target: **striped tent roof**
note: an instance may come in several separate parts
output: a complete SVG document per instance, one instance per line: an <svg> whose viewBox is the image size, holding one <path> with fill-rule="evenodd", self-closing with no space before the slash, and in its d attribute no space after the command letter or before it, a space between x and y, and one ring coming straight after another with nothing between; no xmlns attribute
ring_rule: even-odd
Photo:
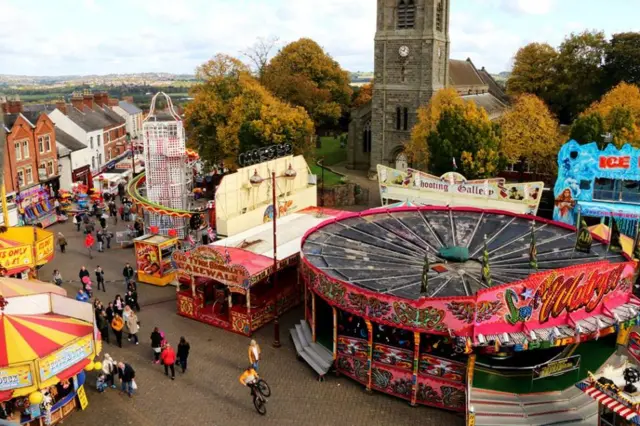
<svg viewBox="0 0 640 426"><path fill-rule="evenodd" d="M34 280L29 281L25 280L4 277L0 277L0 295L6 298L10 297L23 296L34 294L53 293L63 296L67 296L67 292L61 287L52 284Z"/></svg>
<svg viewBox="0 0 640 426"><path fill-rule="evenodd" d="M591 233L596 235L604 240L604 241L609 242L610 236L610 228L606 225L602 224L599 224L588 227ZM627 236L623 234L620 234L620 243L624 252L632 257L633 251L633 238Z"/></svg>
<svg viewBox="0 0 640 426"><path fill-rule="evenodd" d="M68 344L79 337L87 336L93 333L93 325L87 322L55 314L44 314L42 315L3 315L0 319L0 367L31 361L46 356Z"/></svg>

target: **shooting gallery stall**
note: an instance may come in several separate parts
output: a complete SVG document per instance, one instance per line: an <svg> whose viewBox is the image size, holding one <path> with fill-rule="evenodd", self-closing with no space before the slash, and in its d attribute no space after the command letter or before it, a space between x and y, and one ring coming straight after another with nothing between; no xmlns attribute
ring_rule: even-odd
<svg viewBox="0 0 640 426"><path fill-rule="evenodd" d="M36 268L45 264L54 258L54 234L50 232L37 227L24 226L26 227L10 227L0 234L0 266L6 270L5 275L10 276L16 276L22 273L29 272L34 276Z"/></svg>
<svg viewBox="0 0 640 426"><path fill-rule="evenodd" d="M68 298L64 289L48 283L0 278L0 335L0 398L7 416L2 424L42 425L59 423L79 408L85 409L88 403L84 388L85 372L102 367L91 360L102 350L99 335L94 325L94 314L91 304Z"/></svg>
<svg viewBox="0 0 640 426"><path fill-rule="evenodd" d="M134 239L135 252L136 258L136 265L138 273L138 281L159 286L165 286L175 280L176 276L172 263L172 254L178 242L177 238L166 237L161 235L146 235Z"/></svg>
<svg viewBox="0 0 640 426"><path fill-rule="evenodd" d="M235 173L224 176L216 191L215 197L216 229L219 236L232 236L272 220L274 210L272 199L272 172L276 173L276 186L277 208L279 217L310 207L317 206L316 185L310 183L308 165L303 156L295 156L289 155L242 168Z"/></svg>
<svg viewBox="0 0 640 426"><path fill-rule="evenodd" d="M536 215L544 187L544 182L514 183L506 183L504 178L497 178L478 180L468 180L460 174L455 172L449 172L439 177L410 168L405 171L396 170L379 164L377 168L381 200L383 204L399 202L409 202L416 205L451 206L464 206L489 209L499 209L515 213Z"/></svg>

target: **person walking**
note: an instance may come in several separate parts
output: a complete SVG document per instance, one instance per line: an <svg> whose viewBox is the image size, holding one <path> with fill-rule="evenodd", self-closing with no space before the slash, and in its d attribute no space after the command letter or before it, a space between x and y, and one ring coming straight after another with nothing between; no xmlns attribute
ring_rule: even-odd
<svg viewBox="0 0 640 426"><path fill-rule="evenodd" d="M153 364L159 364L160 360L161 349L161 345L163 338L159 331L158 327L155 327L150 336L151 342L151 346L153 350L154 354L154 359Z"/></svg>
<svg viewBox="0 0 640 426"><path fill-rule="evenodd" d="M92 253L92 249L95 242L95 240L91 233L87 233L85 240L85 247L87 248L90 259L93 259Z"/></svg>
<svg viewBox="0 0 640 426"><path fill-rule="evenodd" d="M131 308L127 306L129 311L126 318L126 323L128 330L129 335L127 340L129 341L133 340L136 345L139 345L139 340L137 334L139 330L139 321L137 316L135 312Z"/></svg>
<svg viewBox="0 0 640 426"><path fill-rule="evenodd" d="M109 324L106 313L103 308L99 313L97 319L97 326L101 334L102 341L107 342L105 343L110 343L108 328L109 330Z"/></svg>
<svg viewBox="0 0 640 426"><path fill-rule="evenodd" d="M134 270L133 269L129 263L126 263L122 273L124 277L125 282L125 286L127 289L129 284L133 278L134 274Z"/></svg>
<svg viewBox="0 0 640 426"><path fill-rule="evenodd" d="M98 230L96 233L96 238L98 245L98 252L103 252L104 238L104 236L102 230Z"/></svg>
<svg viewBox="0 0 640 426"><path fill-rule="evenodd" d="M102 366L102 370L106 377L106 383L112 388L116 388L115 383L115 374L117 371L117 364L109 354L105 354L103 359Z"/></svg>
<svg viewBox="0 0 640 426"><path fill-rule="evenodd" d="M61 253L65 253L65 250L67 245L67 241L62 232L58 232L58 244L60 247L60 249Z"/></svg>
<svg viewBox="0 0 640 426"><path fill-rule="evenodd" d="M103 230L106 228L107 224L107 220L109 216L107 212L106 211L101 214L99 219L100 225Z"/></svg>
<svg viewBox="0 0 640 426"><path fill-rule="evenodd" d="M102 287L103 292L106 292L105 286L104 271L100 266L101 265L98 265L95 270L95 274L97 283L97 289L99 292L101 285Z"/></svg>
<svg viewBox="0 0 640 426"><path fill-rule="evenodd" d="M78 301L85 302L89 302L89 297L86 292L82 289L80 289L77 294L76 296L76 300Z"/></svg>
<svg viewBox="0 0 640 426"><path fill-rule="evenodd" d="M110 325L115 315L115 311L113 306L113 302L110 302L105 310L107 321L108 321Z"/></svg>
<svg viewBox="0 0 640 426"><path fill-rule="evenodd" d="M122 316L124 310L125 304L121 296L122 295L117 294L114 300L114 310L118 315Z"/></svg>
<svg viewBox="0 0 640 426"><path fill-rule="evenodd" d="M111 241L114 236L114 234L105 228L104 237L104 238L106 242L107 249L111 249L110 248Z"/></svg>
<svg viewBox="0 0 640 426"><path fill-rule="evenodd" d="M164 365L165 375L168 376L169 374L169 369L171 372L171 380L175 380L175 371L176 355L174 350L170 344L166 343L163 348L161 355L162 364Z"/></svg>
<svg viewBox="0 0 640 426"><path fill-rule="evenodd" d="M82 213L78 212L74 217L74 222L76 226L78 233L80 230L80 226L81 228L83 218L82 217Z"/></svg>
<svg viewBox="0 0 640 426"><path fill-rule="evenodd" d="M95 226L92 220L88 219L88 216L85 216L85 217L87 221L85 225L85 233L87 234L91 234L95 230Z"/></svg>
<svg viewBox="0 0 640 426"><path fill-rule="evenodd" d="M187 369L187 360L189 355L190 347L189 343L186 341L185 337L180 337L180 341L177 348L177 355L178 363L182 369L182 373L185 373Z"/></svg>
<svg viewBox="0 0 640 426"><path fill-rule="evenodd" d="M61 273L60 274L59 270L55 269L53 272L53 281L56 285L61 286L62 286L63 280Z"/></svg>
<svg viewBox="0 0 640 426"><path fill-rule="evenodd" d="M131 399L134 389L135 370L127 363L119 362L118 365L118 375L121 382L121 389L123 393L126 392Z"/></svg>
<svg viewBox="0 0 640 426"><path fill-rule="evenodd" d="M87 268L83 265L80 269L78 276L81 283L83 282L83 279L86 275L86 277L90 277L90 272L86 269ZM83 289L86 290L86 287L85 289L83 285Z"/></svg>
<svg viewBox="0 0 640 426"><path fill-rule="evenodd" d="M113 330L114 334L116 338L116 341L119 347L122 348L122 339L124 324L124 322L121 316L117 313L115 313L114 317L111 323L111 326Z"/></svg>
<svg viewBox="0 0 640 426"><path fill-rule="evenodd" d="M140 311L140 307L138 301L137 292L130 290L128 290L126 295L125 296L125 303L126 305L131 307L131 309L134 309L139 312Z"/></svg>
<svg viewBox="0 0 640 426"><path fill-rule="evenodd" d="M254 370L258 371L259 362L261 358L261 351L260 347L255 340L251 339L248 349L248 354L249 362Z"/></svg>

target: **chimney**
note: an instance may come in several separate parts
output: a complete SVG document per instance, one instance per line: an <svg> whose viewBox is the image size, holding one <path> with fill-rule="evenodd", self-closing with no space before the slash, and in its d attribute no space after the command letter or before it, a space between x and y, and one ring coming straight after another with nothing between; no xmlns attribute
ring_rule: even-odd
<svg viewBox="0 0 640 426"><path fill-rule="evenodd" d="M133 96L125 96L121 98L124 99L122 100L131 104L133 104L134 103L133 98Z"/></svg>
<svg viewBox="0 0 640 426"><path fill-rule="evenodd" d="M108 101L109 106L117 106L119 105L119 101L117 99L109 98Z"/></svg>
<svg viewBox="0 0 640 426"><path fill-rule="evenodd" d="M97 92L95 93L94 94L94 100L97 105L101 107L107 106L108 104L108 93L106 92Z"/></svg>
<svg viewBox="0 0 640 426"><path fill-rule="evenodd" d="M21 101L17 96L15 100L7 100L7 102L3 104L3 112L6 114L17 114L22 112L23 110L22 103Z"/></svg>
<svg viewBox="0 0 640 426"><path fill-rule="evenodd" d="M57 100L55 104L56 108L61 112L66 115L67 113L67 106L63 98L59 100Z"/></svg>
<svg viewBox="0 0 640 426"><path fill-rule="evenodd" d="M93 109L93 105L94 97L92 93L88 90L85 90L83 94L83 105L90 109Z"/></svg>
<svg viewBox="0 0 640 426"><path fill-rule="evenodd" d="M73 92L71 100L72 106L80 111L84 110L83 109L83 98L82 93L78 92Z"/></svg>

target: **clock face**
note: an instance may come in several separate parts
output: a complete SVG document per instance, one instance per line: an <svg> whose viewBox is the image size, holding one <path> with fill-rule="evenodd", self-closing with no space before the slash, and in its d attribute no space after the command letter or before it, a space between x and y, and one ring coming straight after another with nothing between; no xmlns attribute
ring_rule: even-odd
<svg viewBox="0 0 640 426"><path fill-rule="evenodd" d="M399 49L399 55L402 57L407 57L409 53L409 49L408 46L401 46Z"/></svg>

